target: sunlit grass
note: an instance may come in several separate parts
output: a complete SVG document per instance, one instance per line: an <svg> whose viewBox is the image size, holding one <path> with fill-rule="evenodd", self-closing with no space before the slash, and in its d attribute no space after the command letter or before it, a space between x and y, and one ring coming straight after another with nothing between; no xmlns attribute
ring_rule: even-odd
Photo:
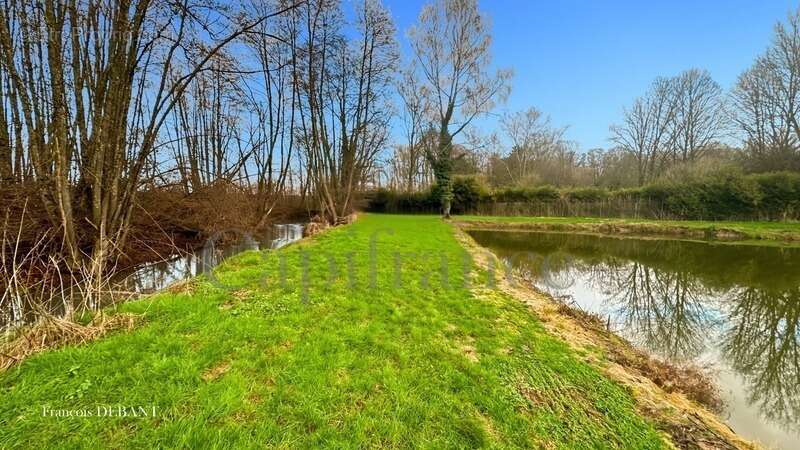
<svg viewBox="0 0 800 450"><path fill-rule="evenodd" d="M121 308L145 316L136 331L118 334L90 344L41 354L0 376L0 447L43 448L58 445L68 447L298 448L329 447L463 447L660 448L663 442L652 426L635 412L631 394L582 361L565 344L548 335L526 307L496 290L477 296L464 283L464 267L473 270L448 225L434 217L368 215L357 222L271 254L247 252L218 269L215 282L200 278L186 294L163 293ZM157 417L56 418L43 416L42 408L95 410L98 405L156 406ZM474 273L473 285L486 276Z"/></svg>

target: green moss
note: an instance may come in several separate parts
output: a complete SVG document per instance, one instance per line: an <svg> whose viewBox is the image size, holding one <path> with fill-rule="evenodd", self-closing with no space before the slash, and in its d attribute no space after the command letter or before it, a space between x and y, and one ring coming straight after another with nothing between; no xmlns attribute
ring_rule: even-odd
<svg viewBox="0 0 800 450"><path fill-rule="evenodd" d="M636 414L630 393L584 362L562 342L548 335L524 305L496 290L479 297L463 285L465 254L455 239L451 227L436 218L368 215L354 223L276 252L244 254L219 267L213 280L199 279L188 294L160 294L122 307L124 311L143 315L143 324L132 332L116 334L96 342L37 355L0 376L0 448L87 447L186 447L190 448L291 447L527 447L592 448L660 448L664 444L652 425ZM118 404L156 406L157 417L53 418L42 415L42 409L76 409ZM447 278L438 268L447 262Z"/></svg>

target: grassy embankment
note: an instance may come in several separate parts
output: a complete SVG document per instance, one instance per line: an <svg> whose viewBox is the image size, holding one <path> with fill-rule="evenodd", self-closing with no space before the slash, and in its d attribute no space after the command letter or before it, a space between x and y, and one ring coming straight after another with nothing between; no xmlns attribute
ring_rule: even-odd
<svg viewBox="0 0 800 450"><path fill-rule="evenodd" d="M473 215L456 216L454 220L460 222L469 227L540 230L545 231L568 231L596 233L667 236L694 239L714 239L720 241L735 241L742 243L776 244L780 245L793 244L800 244L800 222L728 221L663 221L659 220L575 217L480 216Z"/></svg>
<svg viewBox="0 0 800 450"><path fill-rule="evenodd" d="M663 448L663 435L638 413L631 392L610 380L565 343L549 334L525 304L497 289L473 289L463 285L465 254L451 227L435 217L369 215L350 226L336 229L271 254L250 252L230 260L217 270L218 284L201 277L179 288L122 306L120 311L142 315L135 330L114 334L95 342L36 355L0 375L0 448L91 447L349 447L468 447ZM60 418L43 415L43 408L96 411L98 405L156 406L157 417L116 417ZM471 287L481 285L487 274L469 263ZM441 256L449 263L446 283L440 274ZM348 276L347 256L352 251L354 286ZM328 255L339 263L338 277L332 277ZM402 252L400 279L395 278L396 252ZM283 271L287 282L277 281Z"/></svg>

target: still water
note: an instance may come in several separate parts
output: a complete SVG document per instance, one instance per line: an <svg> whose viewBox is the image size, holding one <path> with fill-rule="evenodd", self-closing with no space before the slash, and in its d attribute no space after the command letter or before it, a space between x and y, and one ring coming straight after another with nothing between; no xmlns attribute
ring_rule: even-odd
<svg viewBox="0 0 800 450"><path fill-rule="evenodd" d="M302 238L304 225L297 223L273 225L262 234L254 236L245 234L238 236L239 240L233 244L218 245L213 239L208 241L202 247L191 252L172 256L158 262L142 264L116 274L111 280L109 291L125 295L110 295L108 301L99 306L118 302L120 297L126 299L142 294L159 291L176 282L209 272L226 258L247 250L270 249L277 249ZM4 295L0 286L0 332L33 321L38 317L33 308L27 305L19 298ZM52 315L63 316L66 309L75 310L82 304L80 290L68 286L62 294L38 306L46 308ZM74 305L70 308L64 307L69 301Z"/></svg>
<svg viewBox="0 0 800 450"><path fill-rule="evenodd" d="M191 278L198 275L207 273L227 258L247 250L277 249L296 241L302 238L304 224L275 224L264 235L258 236L247 235L239 236L238 242L224 246L218 245L213 240L209 240L204 246L191 253L170 258L164 261L142 265L130 272L122 274L118 278L118 286L124 290L140 293L148 293L161 290L178 281Z"/></svg>
<svg viewBox="0 0 800 450"><path fill-rule="evenodd" d="M563 233L477 231L469 233L482 245L490 249L510 267L521 272L536 288L564 301L601 316L610 323L613 330L638 346L664 359L677 363L691 362L712 369L727 406L724 416L737 433L770 447L792 449L800 447L800 248L791 248L636 238L620 238Z"/></svg>

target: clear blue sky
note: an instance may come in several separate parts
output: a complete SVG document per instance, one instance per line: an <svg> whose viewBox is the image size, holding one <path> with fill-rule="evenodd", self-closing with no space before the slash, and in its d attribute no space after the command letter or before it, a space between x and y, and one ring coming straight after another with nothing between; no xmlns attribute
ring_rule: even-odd
<svg viewBox="0 0 800 450"><path fill-rule="evenodd" d="M655 77L672 75L692 67L707 69L718 83L726 90L732 86L738 76L769 43L775 23L786 19L788 13L798 7L798 0L663 0L479 0L480 8L492 18L494 63L500 67L512 67L515 72L512 95L503 109L518 110L533 106L550 115L555 126L569 125L567 137L578 142L582 150L608 146L608 126L621 120L622 108L643 92ZM395 18L403 48L407 49L406 31L416 20L424 0L384 0Z"/></svg>

